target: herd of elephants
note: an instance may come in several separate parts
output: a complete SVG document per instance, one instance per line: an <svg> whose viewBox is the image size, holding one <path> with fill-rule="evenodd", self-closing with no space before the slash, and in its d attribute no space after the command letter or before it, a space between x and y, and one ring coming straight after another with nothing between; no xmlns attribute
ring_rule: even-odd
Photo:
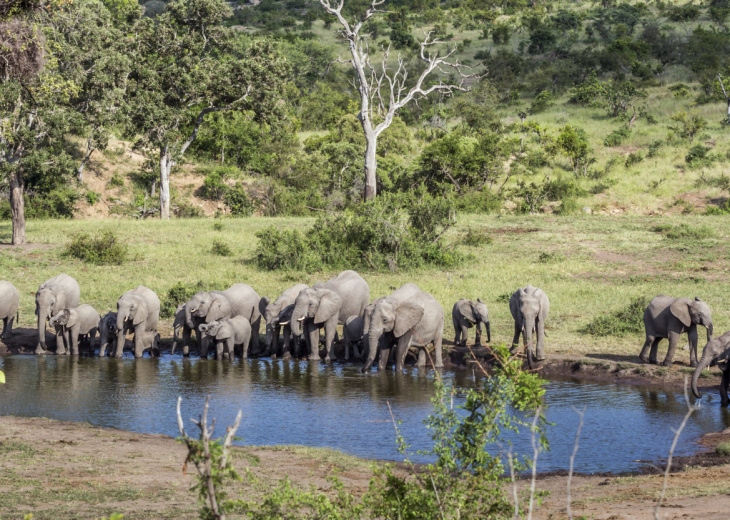
<svg viewBox="0 0 730 520"><path fill-rule="evenodd" d="M363 372L369 370L378 357L378 370L384 370L391 359L397 370L402 370L409 348L418 347L417 366L425 366L428 346L433 345L432 366L442 368L443 309L435 298L412 283L405 284L388 295L371 301L368 283L355 271L347 270L328 280L311 286L298 284L286 290L275 300L259 296L250 285L238 283L223 291L201 291L176 309L173 326L173 355L181 338L183 355L189 355L191 333L195 331L201 357L207 357L209 344L214 344L217 359L234 359L235 347L240 347L241 356L247 359L249 351L258 356L287 357L305 355L312 361L320 361L320 330L324 327L324 361L331 362L338 325L342 325L345 359L349 360L350 346L356 358L364 359ZM46 321L56 330L56 354L79 355L79 340L84 338L90 353L95 353L95 334L99 331L99 356L106 356L107 346L116 358L122 357L127 334L132 332L134 357L139 358L146 349L158 356L160 300L154 291L142 285L123 294L117 301L117 311L102 316L90 305L80 303L80 286L74 278L63 273L39 285L35 297L38 333L37 355L46 353ZM650 302L644 313L646 339L639 357L641 361L657 364L658 343L666 337L670 344L661 365L670 366L681 334L688 333L691 366L696 367L692 379L692 391L697 398L702 397L697 388L698 377L705 368L717 364L723 372L720 388L721 404L727 407L730 382L730 331L714 339L710 307L698 298L676 298L660 295ZM544 290L528 285L511 294L509 306L514 322L513 349L517 348L521 334L529 365L546 359L544 348L545 325L550 303ZM461 299L453 305L452 314L456 345L465 345L469 328L476 327L476 343L480 345L482 324L487 332L487 342L492 342L487 306L480 300ZM9 281L0 281L0 317L4 322L1 339L9 339L19 307L20 293ZM700 360L697 356L698 341L697 324L707 328L707 342ZM259 344L259 332L262 316L266 323L266 339L263 349Z"/></svg>

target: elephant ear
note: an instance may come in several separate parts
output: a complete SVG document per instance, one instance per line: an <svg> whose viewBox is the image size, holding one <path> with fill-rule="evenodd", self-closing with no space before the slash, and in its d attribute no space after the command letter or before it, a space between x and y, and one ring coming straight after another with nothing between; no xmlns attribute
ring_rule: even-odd
<svg viewBox="0 0 730 520"><path fill-rule="evenodd" d="M411 329L422 319L425 309L421 306L412 302L404 302L399 305L396 311L395 323L393 333L396 337L400 337L407 333Z"/></svg>
<svg viewBox="0 0 730 520"><path fill-rule="evenodd" d="M142 298L138 298L137 307L134 318L132 322L135 326L145 321L148 315L148 308L146 302Z"/></svg>
<svg viewBox="0 0 730 520"><path fill-rule="evenodd" d="M268 297L263 297L259 300L258 307L259 311L262 316L265 316L267 306L269 305L270 301Z"/></svg>
<svg viewBox="0 0 730 520"><path fill-rule="evenodd" d="M339 312L342 305L342 299L336 292L329 290L324 290L320 299L319 305L315 314L314 323L321 323L326 321L334 315Z"/></svg>
<svg viewBox="0 0 730 520"><path fill-rule="evenodd" d="M224 311L224 302L222 298L215 297L213 300L206 315L206 320L211 321L216 320L227 317Z"/></svg>
<svg viewBox="0 0 730 520"><path fill-rule="evenodd" d="M467 300L460 300L458 307L459 312L468 320L472 323L476 322L476 318L473 306L471 301Z"/></svg>
<svg viewBox="0 0 730 520"><path fill-rule="evenodd" d="M685 327L689 327L691 324L691 318L689 312L689 307L686 301L682 299L676 299L670 306L670 310L671 314L677 318Z"/></svg>
<svg viewBox="0 0 730 520"><path fill-rule="evenodd" d="M222 340L227 339L233 336L233 327L229 323L225 323L220 326L215 335L216 340Z"/></svg>

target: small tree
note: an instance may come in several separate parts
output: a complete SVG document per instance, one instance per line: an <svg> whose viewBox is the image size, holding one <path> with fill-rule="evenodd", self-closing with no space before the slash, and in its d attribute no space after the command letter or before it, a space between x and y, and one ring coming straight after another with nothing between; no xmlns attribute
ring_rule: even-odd
<svg viewBox="0 0 730 520"><path fill-rule="evenodd" d="M707 121L696 113L680 111L671 116L672 120L677 122L679 124L670 128L679 134L683 138L688 139L690 144L692 144L695 136L707 126Z"/></svg>
<svg viewBox="0 0 730 520"><path fill-rule="evenodd" d="M364 24L377 15L389 13L379 8L386 0L372 0L366 12L351 23L343 14L344 0L338 0L334 5L328 0L319 0L325 11L336 18L341 27L338 31L348 45L351 57L348 61L352 66L356 75L355 85L361 98L358 116L365 136L366 146L364 167L365 179L365 200L372 200L377 194L377 139L392 123L399 110L409 103L426 97L435 92L449 96L455 91L468 91L463 81L474 76L461 73L463 66L451 58L455 48L441 56L433 49L442 42L435 37L433 32L427 32L423 41L419 42L421 60L426 65L411 86L408 80L408 71L403 58L399 54L395 71L388 69L390 46L383 48L381 62L377 66L372 63L367 35L363 33ZM437 82L429 85L436 75L443 74L445 68L450 68L460 76L461 82L457 84Z"/></svg>
<svg viewBox="0 0 730 520"><path fill-rule="evenodd" d="M570 159L574 172L582 168L585 170L591 162L591 151L587 136L584 130L567 124L561 131L555 140L555 146Z"/></svg>

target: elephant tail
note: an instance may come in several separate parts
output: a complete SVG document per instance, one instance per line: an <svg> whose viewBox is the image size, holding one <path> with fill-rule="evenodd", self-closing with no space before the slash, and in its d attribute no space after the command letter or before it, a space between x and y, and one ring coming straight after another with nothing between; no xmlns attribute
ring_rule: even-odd
<svg viewBox="0 0 730 520"><path fill-rule="evenodd" d="M16 310L16 324L19 324L20 323L19 316L19 310L20 309Z"/></svg>

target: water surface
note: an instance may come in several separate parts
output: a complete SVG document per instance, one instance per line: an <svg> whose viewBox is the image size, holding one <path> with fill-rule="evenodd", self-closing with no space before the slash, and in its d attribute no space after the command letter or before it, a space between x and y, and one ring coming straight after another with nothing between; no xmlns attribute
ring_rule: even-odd
<svg viewBox="0 0 730 520"><path fill-rule="evenodd" d="M430 412L434 373L429 370L408 369L403 373L361 374L357 365L334 365L262 359L221 362L168 356L142 360L57 357L13 356L0 358L0 369L6 373L7 384L0 387L0 414L78 421L137 432L178 435L175 411L177 396L183 396L183 418L198 417L207 394L211 396L211 415L217 419L219 436L241 408L244 415L238 435L249 445L297 444L335 448L354 455L371 458L401 460L394 441L394 430L386 403L401 422L400 431L415 450L427 448L431 441L422 421ZM552 450L539 456L538 471L567 469L578 421L574 407L586 412L575 469L584 472L635 470L646 463L666 457L676 428L687 409L682 391L571 380L551 380L546 387L547 420L556 424L548 430ZM689 455L697 451L696 439L704 433L720 430L730 426L730 416L717 399L704 405L693 415L681 437L675 455ZM461 388L475 384L467 372L443 372L445 380ZM515 453L527 453L531 450L529 434L512 437Z"/></svg>

